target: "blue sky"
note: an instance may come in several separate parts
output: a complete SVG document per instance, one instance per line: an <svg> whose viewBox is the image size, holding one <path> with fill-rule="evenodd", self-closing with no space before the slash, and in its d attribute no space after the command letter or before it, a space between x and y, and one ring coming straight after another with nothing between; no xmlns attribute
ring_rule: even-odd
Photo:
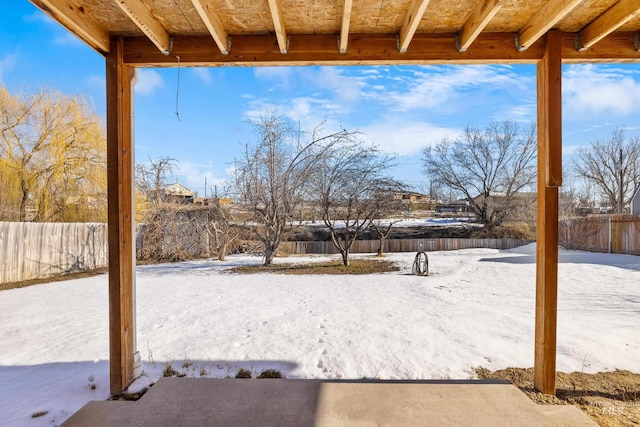
<svg viewBox="0 0 640 427"><path fill-rule="evenodd" d="M222 185L243 145L254 141L253 129L248 121L274 110L300 124L302 130L309 130L322 122L327 132L341 127L362 132L361 138L377 145L384 151L400 155L393 174L419 190L424 189L427 179L421 172L420 149L447 136L454 137L467 125L483 127L492 121L513 120L527 124L535 121L535 66L495 66L362 67L181 68L179 85L179 122L176 116L177 69L140 69L135 95L135 134L137 163L169 155L181 164L174 178L203 195L205 176L209 184ZM83 94L94 106L98 115L105 116L105 59L78 40L26 0L15 0L0 14L0 81L12 94L33 92L45 86L69 94ZM630 135L640 135L640 65L565 65L563 72L563 130L565 159L578 147L606 136L616 127L627 128Z"/></svg>

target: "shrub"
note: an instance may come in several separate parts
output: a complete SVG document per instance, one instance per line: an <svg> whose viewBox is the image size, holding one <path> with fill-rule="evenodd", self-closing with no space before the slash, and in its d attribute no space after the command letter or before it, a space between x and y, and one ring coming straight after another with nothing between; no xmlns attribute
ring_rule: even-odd
<svg viewBox="0 0 640 427"><path fill-rule="evenodd" d="M237 373L236 372L235 378L252 378L252 374L250 370L244 368L240 368Z"/></svg>
<svg viewBox="0 0 640 427"><path fill-rule="evenodd" d="M273 369L269 369L262 371L257 378L261 379L266 378L276 378L283 379L285 378L281 371Z"/></svg>

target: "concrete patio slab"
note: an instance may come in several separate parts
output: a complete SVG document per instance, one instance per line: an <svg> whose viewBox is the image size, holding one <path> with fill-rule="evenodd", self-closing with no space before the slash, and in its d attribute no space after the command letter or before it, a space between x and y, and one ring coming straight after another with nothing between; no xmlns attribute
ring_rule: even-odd
<svg viewBox="0 0 640 427"><path fill-rule="evenodd" d="M64 423L64 427L87 426L185 426L420 426L597 426L594 422L574 406L538 406L513 385L506 382L468 381L352 381L249 379L209 379L163 378L137 402L121 401L90 402Z"/></svg>

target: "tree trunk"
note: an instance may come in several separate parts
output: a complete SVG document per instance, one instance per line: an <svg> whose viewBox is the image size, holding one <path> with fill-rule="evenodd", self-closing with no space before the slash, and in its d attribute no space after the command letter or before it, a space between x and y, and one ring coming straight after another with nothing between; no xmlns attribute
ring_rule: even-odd
<svg viewBox="0 0 640 427"><path fill-rule="evenodd" d="M341 252L343 263L343 265L348 267L349 265L349 251L347 250L345 250Z"/></svg>
<svg viewBox="0 0 640 427"><path fill-rule="evenodd" d="M377 256L380 257L384 256L384 244L385 240L384 238L380 238L379 241L379 247L377 252Z"/></svg>
<svg viewBox="0 0 640 427"><path fill-rule="evenodd" d="M28 198L28 194L30 194L26 191L23 191L19 212L19 221L22 222L26 221L26 205Z"/></svg>
<svg viewBox="0 0 640 427"><path fill-rule="evenodd" d="M265 259L264 266L268 266L271 265L272 261L273 255L274 254L271 248L266 248L265 251Z"/></svg>
<svg viewBox="0 0 640 427"><path fill-rule="evenodd" d="M221 245L219 250L218 253L218 260L221 261L225 261L226 256L227 252L227 244L225 243Z"/></svg>

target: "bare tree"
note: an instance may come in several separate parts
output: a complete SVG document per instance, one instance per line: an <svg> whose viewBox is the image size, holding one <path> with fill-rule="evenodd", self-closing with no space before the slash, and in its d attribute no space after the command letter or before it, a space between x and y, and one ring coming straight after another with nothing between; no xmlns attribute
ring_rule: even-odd
<svg viewBox="0 0 640 427"><path fill-rule="evenodd" d="M164 193L168 178L177 166L177 161L168 157L162 157L155 161L150 158L147 164L135 164L135 173L137 212L142 221L138 230L138 243L137 258L141 260L170 261L177 261L187 259L191 257L184 249L179 236L185 234L180 231L192 221L192 217L182 211L178 206L166 202Z"/></svg>
<svg viewBox="0 0 640 427"><path fill-rule="evenodd" d="M252 212L254 221L259 224L252 229L264 247L265 265L270 265L273 257L285 236L293 226L294 214L300 211L300 207L304 201L305 193L314 169L329 147L345 135L346 131L320 137L319 127L311 133L311 141L302 143L300 139L300 132L294 132L289 124L284 118L271 114L253 123L259 141L254 146L246 145L243 157L236 162L235 179L236 190Z"/></svg>
<svg viewBox="0 0 640 427"><path fill-rule="evenodd" d="M198 226L207 234L208 240L208 247L213 249L214 254L220 261L224 261L230 249L238 239L240 234L238 227L236 227L233 215L229 209L219 203L220 199L216 196L213 200L213 203L202 207L204 215L199 216Z"/></svg>
<svg viewBox="0 0 640 427"><path fill-rule="evenodd" d="M178 165L177 160L167 157L162 157L155 161L150 158L148 164L135 164L135 171L136 188L146 200L149 203L155 206L159 206L164 200L164 191L167 184L167 178L174 172Z"/></svg>
<svg viewBox="0 0 640 427"><path fill-rule="evenodd" d="M637 185L640 185L640 137L627 137L621 128L614 130L608 139L592 142L590 147L577 150L574 168L577 175L584 178L595 185L597 189L602 202L606 203L612 208L614 213L624 213L625 206L629 204Z"/></svg>
<svg viewBox="0 0 640 427"><path fill-rule="evenodd" d="M379 245L377 253L380 257L384 255L384 249L385 243L391 232L394 224L402 221L402 218L397 217L398 213L403 211L407 207L403 204L402 200L395 197L400 191L404 190L404 185L396 181L390 180L388 184L389 188L385 191L379 191L374 195L374 199L377 206L376 212L370 223L370 227L377 236L379 241Z"/></svg>
<svg viewBox="0 0 640 427"><path fill-rule="evenodd" d="M349 252L354 241L370 226L372 221L380 211L380 204L377 198L397 186L397 182L384 174L392 164L394 157L381 154L377 148L367 145L350 135L335 146L324 156L315 178L315 190L319 198L319 204L323 221L329 229L333 243L340 252L345 266L349 266Z"/></svg>
<svg viewBox="0 0 640 427"><path fill-rule="evenodd" d="M536 176L534 164L537 145L534 125L522 130L516 123L506 121L499 123L493 123L483 130L468 126L460 137L452 141L445 138L433 146L426 147L423 151L423 169L432 181L441 183L468 201L470 210L486 228L490 229L502 223L510 214L516 201L515 196L534 183Z"/></svg>

